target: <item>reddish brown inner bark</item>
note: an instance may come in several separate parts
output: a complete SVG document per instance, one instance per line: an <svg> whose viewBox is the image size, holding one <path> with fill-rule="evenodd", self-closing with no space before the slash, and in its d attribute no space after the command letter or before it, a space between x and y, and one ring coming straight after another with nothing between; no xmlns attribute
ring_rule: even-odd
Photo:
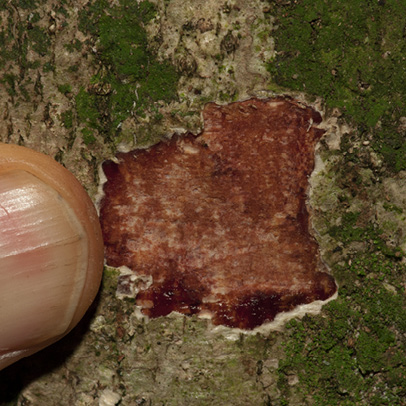
<svg viewBox="0 0 406 406"><path fill-rule="evenodd" d="M323 131L315 127L322 119L318 113L293 101L278 98L265 100L253 99L224 106L209 103L204 110L204 132L198 136L174 137L151 148L118 155L119 163L105 162L103 167L107 180L104 186L105 196L101 203L101 220L105 243L107 263L113 266L126 265L139 275L152 275L153 285L138 293L136 300L146 314L154 318L175 311L185 314L210 313L214 324L250 329L272 320L280 312L292 310L295 306L329 298L336 292L335 282L320 261L317 243L309 232L309 219L306 203L307 180L314 166L314 148Z"/></svg>

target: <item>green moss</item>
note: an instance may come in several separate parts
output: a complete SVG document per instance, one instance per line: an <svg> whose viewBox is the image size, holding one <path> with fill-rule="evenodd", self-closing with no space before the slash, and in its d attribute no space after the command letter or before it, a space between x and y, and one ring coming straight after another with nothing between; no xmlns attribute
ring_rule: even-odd
<svg viewBox="0 0 406 406"><path fill-rule="evenodd" d="M12 74L5 74L1 80L1 83L5 84L7 88L7 92L8 92L10 96L14 96L17 94L16 87L16 76Z"/></svg>
<svg viewBox="0 0 406 406"><path fill-rule="evenodd" d="M100 290L106 294L110 294L114 295L117 288L117 281L120 273L117 269L106 266L105 265L103 272L102 285L102 289Z"/></svg>
<svg viewBox="0 0 406 406"><path fill-rule="evenodd" d="M91 129L87 128L85 128L81 130L83 140L85 144L85 145L89 145L93 144L96 140L94 133Z"/></svg>
<svg viewBox="0 0 406 406"><path fill-rule="evenodd" d="M18 0L18 6L22 8L23 9L35 9L37 6L38 2L34 0Z"/></svg>
<svg viewBox="0 0 406 406"><path fill-rule="evenodd" d="M359 212L347 212L342 217L342 224L336 226L332 226L329 231L329 234L339 240L344 240L349 242L354 241L360 241L364 236L365 230L357 226L357 221L361 213Z"/></svg>
<svg viewBox="0 0 406 406"><path fill-rule="evenodd" d="M63 85L58 85L58 91L65 95L72 92L72 89L70 84L61 84Z"/></svg>
<svg viewBox="0 0 406 406"><path fill-rule="evenodd" d="M21 84L20 86L19 84L19 91L21 95L21 97L25 100L23 101L30 102L31 100L30 93L28 91L25 85Z"/></svg>
<svg viewBox="0 0 406 406"><path fill-rule="evenodd" d="M41 27L41 20L40 13L36 12L29 13L25 21L16 20L8 5L7 19L3 19L0 29L0 66L6 73L0 80L7 85L9 94L13 96L16 104L20 101L29 102L31 98L29 94L33 76L30 71L35 70L39 70L42 64L41 59L49 52L51 41L49 34L46 29ZM34 9L38 2L33 2L19 1L15 6L24 9ZM16 78L13 85L10 80L12 77ZM48 66L44 66L45 72Z"/></svg>
<svg viewBox="0 0 406 406"><path fill-rule="evenodd" d="M405 379L405 374L400 373L400 368L406 368L406 361L403 351L406 341L405 337L397 336L395 331L406 331L406 299L404 293L405 289L398 282L399 276L406 272L406 266L399 261L395 263L374 249L374 254L370 252L354 257L349 265L336 266L335 272L340 288L340 297L325 306L325 318L319 318L306 316L301 323L294 320L288 324L289 332L284 347L287 357L279 366L279 387L288 399L291 390L286 381L286 376L292 373L299 375L302 390L313 396L316 405L352 405L356 404L401 405L404 390L396 383ZM384 284L392 284L394 291L389 293ZM378 387L385 387L385 391L378 394L374 390Z"/></svg>
<svg viewBox="0 0 406 406"><path fill-rule="evenodd" d="M49 50L50 44L51 42L49 36L45 30L37 26L32 26L31 29L27 30L28 39L33 50L42 56L46 55Z"/></svg>
<svg viewBox="0 0 406 406"><path fill-rule="evenodd" d="M61 120L65 128L70 129L73 127L73 112L72 110L68 110L62 113L61 114Z"/></svg>
<svg viewBox="0 0 406 406"><path fill-rule="evenodd" d="M79 51L81 50L83 45L82 44L77 38L76 40L68 44L65 44L65 48L71 53L75 51Z"/></svg>
<svg viewBox="0 0 406 406"><path fill-rule="evenodd" d="M390 204L386 202L383 205L384 209L388 211L392 211L398 214L402 214L403 213L403 209L402 208L397 206L393 204Z"/></svg>
<svg viewBox="0 0 406 406"><path fill-rule="evenodd" d="M94 134L96 130L102 132L101 123L101 114L98 109L99 103L99 97L93 94L88 93L82 86L75 98L76 109L77 113L78 120L85 126L81 131L83 140L86 145L92 144L96 139Z"/></svg>
<svg viewBox="0 0 406 406"><path fill-rule="evenodd" d="M148 47L148 40L144 25L155 16L155 8L149 1L136 2L121 0L120 5L112 8L106 14L104 1L96 1L91 4L82 19L81 30L97 35L99 39L98 57L104 68L92 78L92 86L98 97L92 97L89 93L86 101L82 90L81 99L87 103L85 110L92 114L91 120L95 125L93 112L99 111L99 119L107 113L109 118L104 118L103 127L105 133L113 139L120 131L122 122L132 115L142 117L146 109L159 101L167 102L177 97L176 90L178 75L174 67L167 62L158 61ZM155 113L155 119L160 120L161 115ZM79 118L89 120L79 113ZM101 90L109 88L108 92Z"/></svg>
<svg viewBox="0 0 406 406"><path fill-rule="evenodd" d="M74 73L78 72L79 68L79 66L77 65L72 65L68 67L68 71Z"/></svg>
<svg viewBox="0 0 406 406"><path fill-rule="evenodd" d="M29 22L32 24L39 22L41 18L40 13L36 12L32 12L31 14L30 12L29 18Z"/></svg>
<svg viewBox="0 0 406 406"><path fill-rule="evenodd" d="M80 121L86 123L89 127L94 128L98 128L99 116L99 112L97 109L97 105L96 96L88 93L82 86L75 98L77 114Z"/></svg>
<svg viewBox="0 0 406 406"><path fill-rule="evenodd" d="M43 71L46 72L54 72L55 70L55 66L54 64L50 62L46 62L43 66Z"/></svg>
<svg viewBox="0 0 406 406"><path fill-rule="evenodd" d="M375 133L373 148L384 156L388 167L395 171L406 169L406 132L398 130L400 117L406 116L406 89L403 84L406 71L406 64L404 58L406 47L403 28L406 24L406 15L402 12L403 2L394 0L371 2L367 0L358 1L348 0L343 1L299 0L273 9L279 28L275 33L277 56L267 67L278 85L324 97L327 106L338 107L360 128Z"/></svg>
<svg viewBox="0 0 406 406"><path fill-rule="evenodd" d="M387 235L388 225L376 219L376 210L383 208L398 215L403 213L403 209L388 201L374 171L368 154L359 154L363 147L357 148L355 134L342 137L340 155L330 155L331 159L326 162L326 174L320 175L322 180L311 201L316 207L324 207L323 211L318 211L317 224L320 228L321 240L325 242L326 256L339 287L339 298L323 307L323 317L305 317L301 323L296 321L290 324L284 347L286 358L279 366L279 386L288 404L302 404L290 400L300 398L303 403L310 397L313 405L403 405L404 391L400 384L405 378L405 374L400 373L401 369L406 370L406 358L403 351L406 346L406 301L404 279L406 268L403 258L405 254ZM292 373L299 377L299 384L295 387L288 385L288 378ZM394 235L399 234L401 226L392 222L391 229ZM319 195L332 197L325 206Z"/></svg>

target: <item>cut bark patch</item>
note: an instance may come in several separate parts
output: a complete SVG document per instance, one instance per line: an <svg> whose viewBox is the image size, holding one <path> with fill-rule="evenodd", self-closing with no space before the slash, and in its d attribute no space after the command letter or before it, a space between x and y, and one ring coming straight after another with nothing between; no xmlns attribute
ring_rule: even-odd
<svg viewBox="0 0 406 406"><path fill-rule="evenodd" d="M275 318L278 313L289 311L299 305L327 299L336 292L336 283L320 260L317 243L309 231L309 218L306 202L309 177L314 167L314 149L324 131L314 126L322 122L319 113L294 101L282 98L264 100L252 99L223 106L211 103L203 109L204 130L200 135L175 136L148 149L118 154L118 163L107 161L102 165L106 178L100 212L108 265L117 267L125 265L140 276L152 276L152 284L138 292L136 300L143 313L151 317L163 316L175 311L190 315L210 316L214 324L245 329L252 329Z"/></svg>

